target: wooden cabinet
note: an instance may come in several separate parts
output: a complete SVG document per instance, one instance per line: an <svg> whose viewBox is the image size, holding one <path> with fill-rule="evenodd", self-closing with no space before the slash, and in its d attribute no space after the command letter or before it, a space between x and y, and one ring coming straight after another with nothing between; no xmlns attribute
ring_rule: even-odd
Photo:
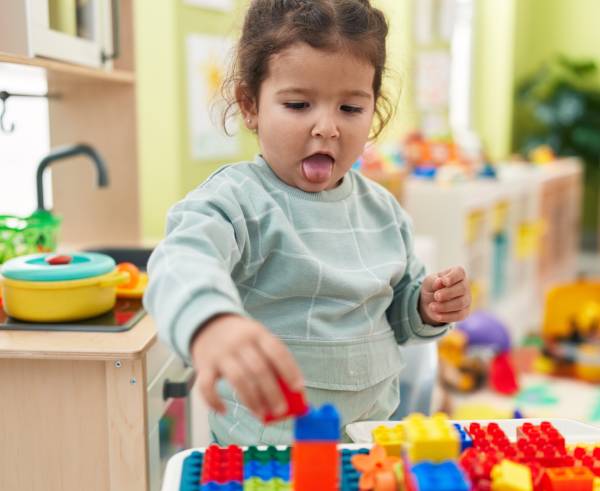
<svg viewBox="0 0 600 491"><path fill-rule="evenodd" d="M112 0L89 0L85 2L78 2L74 0L23 0L10 2L2 7L6 24L0 31L0 47L13 54L29 57L39 56L94 67L110 67L111 56L117 47L113 45L113 18L116 22L120 18L117 11L113 17Z"/></svg>
<svg viewBox="0 0 600 491"><path fill-rule="evenodd" d="M135 491L158 490L160 485L160 464L152 461L158 457L158 441L151 436L158 433L158 423L171 401L162 399L162 391L166 378L178 378L185 369L181 361L157 340L153 324L148 316L129 331L120 333L26 332L0 331L0 464L0 490L93 491Z"/></svg>
<svg viewBox="0 0 600 491"><path fill-rule="evenodd" d="M139 169L138 164L136 94L133 36L134 0L123 0L114 3L119 6L120 28L118 34L120 41L120 56L111 64L98 68L83 65L84 60L71 57L68 49L55 42L48 42L49 49L59 51L52 54L54 59L48 59L49 54L23 48L23 40L19 41L19 35L28 36L18 26L28 24L25 16L44 17L49 4L48 0L29 0L25 2L9 2L0 19L0 62L44 68L47 78L48 92L57 96L49 100L50 144L52 148L81 142L91 144L105 159L109 174L109 187L97 188L94 168L80 157L52 165L53 211L63 218L60 241L64 244L76 244L82 247L96 247L100 245L140 245ZM57 58L72 59L75 64L58 61ZM91 5L100 5L100 0L92 0Z"/></svg>

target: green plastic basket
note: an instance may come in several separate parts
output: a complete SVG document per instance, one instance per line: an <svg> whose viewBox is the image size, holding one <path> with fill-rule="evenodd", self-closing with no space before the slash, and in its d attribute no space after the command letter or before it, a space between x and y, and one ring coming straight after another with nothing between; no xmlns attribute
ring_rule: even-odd
<svg viewBox="0 0 600 491"><path fill-rule="evenodd" d="M0 215L0 265L13 257L40 252L53 252L56 248L62 219L53 215L48 211L44 210L38 210L26 218L12 216Z"/></svg>

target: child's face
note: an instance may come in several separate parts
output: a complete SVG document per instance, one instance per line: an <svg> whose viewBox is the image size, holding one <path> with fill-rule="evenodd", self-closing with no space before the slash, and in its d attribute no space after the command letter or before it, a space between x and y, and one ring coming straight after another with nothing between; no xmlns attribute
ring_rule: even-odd
<svg viewBox="0 0 600 491"><path fill-rule="evenodd" d="M343 52L329 52L315 49L305 44L297 44L274 56L269 63L269 74L260 87L258 109L246 115L248 126L257 129L259 142L263 156L281 180L306 192L317 192L334 188L360 155L368 138L374 113L375 100L372 86L375 72L373 65Z"/></svg>

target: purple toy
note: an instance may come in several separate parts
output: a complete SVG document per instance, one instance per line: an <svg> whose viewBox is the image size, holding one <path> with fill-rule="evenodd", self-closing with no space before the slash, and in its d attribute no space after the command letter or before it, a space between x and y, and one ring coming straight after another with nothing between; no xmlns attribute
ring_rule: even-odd
<svg viewBox="0 0 600 491"><path fill-rule="evenodd" d="M510 350L510 338L506 327L495 317L488 313L483 311L476 311L463 321L459 323L457 327L466 334L469 346L473 346L490 347L496 353L502 353Z"/></svg>

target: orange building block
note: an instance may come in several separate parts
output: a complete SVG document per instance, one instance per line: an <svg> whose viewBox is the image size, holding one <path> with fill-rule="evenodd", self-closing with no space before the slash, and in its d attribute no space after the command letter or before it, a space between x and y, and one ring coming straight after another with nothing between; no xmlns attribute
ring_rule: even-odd
<svg viewBox="0 0 600 491"><path fill-rule="evenodd" d="M542 491L593 491L594 485L594 475L587 467L561 467L559 468L550 468L546 469L541 481Z"/></svg>
<svg viewBox="0 0 600 491"><path fill-rule="evenodd" d="M291 462L291 478L294 491L337 491L339 488L339 459L337 445L335 442L296 441L292 449Z"/></svg>

